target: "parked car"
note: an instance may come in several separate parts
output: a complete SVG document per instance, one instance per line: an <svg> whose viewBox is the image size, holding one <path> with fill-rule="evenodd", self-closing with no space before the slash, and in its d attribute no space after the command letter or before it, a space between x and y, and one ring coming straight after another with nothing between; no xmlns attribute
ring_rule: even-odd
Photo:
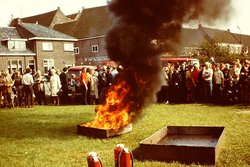
<svg viewBox="0 0 250 167"><path fill-rule="evenodd" d="M79 78L82 69L83 67L92 69L93 70L97 69L97 67L92 65L82 65L80 66L75 66L68 68L68 75L71 76L71 74L75 74L77 78L78 76Z"/></svg>
<svg viewBox="0 0 250 167"><path fill-rule="evenodd" d="M96 66L90 65L83 65L79 66L75 66L68 68L68 78L71 78L71 75L74 74L75 74L75 78L74 78L76 82L75 87L76 95L75 93L76 98L75 96L75 101L76 103L81 102L81 95L80 82L79 80L81 72L83 67L93 69L91 70L96 70L97 68ZM71 97L72 97L72 93L70 89L68 91L68 96Z"/></svg>
<svg viewBox="0 0 250 167"><path fill-rule="evenodd" d="M184 62L189 65L192 65L197 64L198 66L200 65L199 60L199 59L187 57L187 56L185 57L161 57L161 61L163 65L164 65L168 63L177 63L182 64Z"/></svg>

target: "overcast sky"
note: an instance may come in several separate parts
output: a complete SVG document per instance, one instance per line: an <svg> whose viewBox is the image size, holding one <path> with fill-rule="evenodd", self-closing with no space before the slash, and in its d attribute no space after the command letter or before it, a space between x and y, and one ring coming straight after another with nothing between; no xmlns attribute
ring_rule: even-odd
<svg viewBox="0 0 250 167"><path fill-rule="evenodd" d="M43 13L56 10L59 6L64 14L71 14L80 11L82 7L87 8L106 5L107 0L0 0L0 27L6 27L9 22L12 14L14 18L21 17L26 17ZM232 32L246 34L250 35L250 0L232 0L233 8L235 9L235 13L233 13L233 17L226 23L222 23L220 22L213 25L213 28L216 28L224 30L230 29ZM196 28L198 27L193 27Z"/></svg>

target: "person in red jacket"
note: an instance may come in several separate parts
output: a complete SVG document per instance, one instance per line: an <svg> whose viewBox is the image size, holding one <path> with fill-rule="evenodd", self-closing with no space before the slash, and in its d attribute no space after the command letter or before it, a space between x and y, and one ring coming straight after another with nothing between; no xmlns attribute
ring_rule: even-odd
<svg viewBox="0 0 250 167"><path fill-rule="evenodd" d="M193 82L194 88L194 98L195 102L197 102L201 100L201 90L200 92L201 88L201 85L199 75L201 71L199 68L200 67L196 64L194 64L194 67L192 72L191 73L191 77Z"/></svg>
<svg viewBox="0 0 250 167"><path fill-rule="evenodd" d="M87 68L83 67L81 72L79 82L80 80L80 86L82 94L83 102L84 106L85 105L89 104L87 102L87 92L88 88L87 83L88 85L87 81L88 82L86 73L86 69Z"/></svg>

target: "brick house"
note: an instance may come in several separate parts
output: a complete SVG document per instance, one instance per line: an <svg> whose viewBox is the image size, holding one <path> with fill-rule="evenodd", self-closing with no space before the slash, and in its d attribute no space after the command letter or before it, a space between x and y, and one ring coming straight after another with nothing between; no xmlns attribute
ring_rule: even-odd
<svg viewBox="0 0 250 167"><path fill-rule="evenodd" d="M35 67L36 69L40 69L43 73L47 73L50 68L54 67L60 69L64 68L66 66L72 66L75 64L74 51L74 44L77 40L77 39L57 31L53 30L49 28L38 24L28 23L21 23L16 26L20 34L24 37L28 39L27 45L37 54L35 63Z"/></svg>
<svg viewBox="0 0 250 167"><path fill-rule="evenodd" d="M9 71L13 71L17 70L24 71L24 69L28 66L32 67L33 69L35 65L35 61L36 53L31 50L27 45L27 39L22 37L15 27L1 27L0 30L0 66L0 70L7 69L9 69Z"/></svg>
<svg viewBox="0 0 250 167"><path fill-rule="evenodd" d="M236 54L240 54L241 53L243 44L236 38L235 37L233 33L232 33L228 30L221 30L209 28L203 27L200 24L198 30L198 31L202 32L201 33L208 42L212 41L216 42L219 46L224 47L229 49L230 53ZM250 40L250 36L248 37L249 39L247 40Z"/></svg>
<svg viewBox="0 0 250 167"><path fill-rule="evenodd" d="M204 27L200 25L199 25L198 29L183 28L182 30L181 41L181 46L180 51L181 49L181 54L186 55L199 54L199 51L201 44L210 43L216 43L220 46L223 47L228 48L231 53L236 54L240 54L244 46L248 46L250 41L250 36L245 35L244 38L242 35L242 39L246 39L244 41L240 42L239 37L238 35L233 33L228 30L221 30Z"/></svg>
<svg viewBox="0 0 250 167"><path fill-rule="evenodd" d="M53 28L54 29L74 37L79 40L75 43L75 53L76 65L85 64L97 64L106 63L110 61L105 48L105 37L107 32L112 26L112 17L111 17L107 6L103 6L94 8L84 9L81 13L77 20L70 22L55 25Z"/></svg>
<svg viewBox="0 0 250 167"><path fill-rule="evenodd" d="M66 66L72 66L75 64L74 49L74 44L77 40L77 39L62 33L41 25L32 23L18 23L15 27L1 28L1 46L0 55L4 61L1 61L3 68L8 68L12 70L18 69L22 71L28 66L34 69L40 69L42 73L47 73L50 68L54 67L58 69L62 69Z"/></svg>

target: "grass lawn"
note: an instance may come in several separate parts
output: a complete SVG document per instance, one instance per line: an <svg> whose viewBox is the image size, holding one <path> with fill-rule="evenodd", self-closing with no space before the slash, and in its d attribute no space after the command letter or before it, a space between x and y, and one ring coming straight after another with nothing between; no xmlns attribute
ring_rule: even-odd
<svg viewBox="0 0 250 167"><path fill-rule="evenodd" d="M113 150L118 143L125 143L131 151L139 147L139 142L148 137L163 127L168 125L187 126L193 125L202 126L225 126L225 140L217 162L216 166L226 166L239 167L250 166L250 106L231 106L227 107L196 104L181 105L153 105L143 111L143 116L137 122L133 124L133 131L129 133L113 138L100 140L78 135L76 125L85 122L92 121L95 115L93 106L36 106L30 109L21 108L13 109L0 109L0 167L30 167L34 166L39 167L49 166L66 167L72 166L87 167L86 161L87 153L91 151L96 151L102 160L105 167L114 167ZM168 163L152 161L140 161L136 160L134 166L137 167L173 167L186 166L178 163ZM189 165L193 167L199 165Z"/></svg>

